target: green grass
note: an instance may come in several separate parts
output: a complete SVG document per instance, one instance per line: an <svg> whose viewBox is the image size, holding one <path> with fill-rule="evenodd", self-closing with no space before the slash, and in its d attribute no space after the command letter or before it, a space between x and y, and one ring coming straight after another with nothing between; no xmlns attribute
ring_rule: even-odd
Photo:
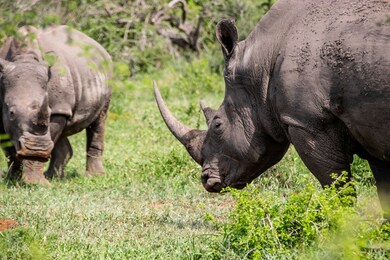
<svg viewBox="0 0 390 260"><path fill-rule="evenodd" d="M166 93L171 89L166 100L174 110L180 109L178 116L188 120L200 112L198 108L189 108L184 102L198 103L198 96L194 95L190 101L174 99L174 95L180 92L180 82L185 80L172 69L161 75L139 77L125 84L116 84L107 123L104 161L106 176L91 178L84 176L85 160L85 132L71 137L74 155L65 172L65 179L52 181L52 187L22 187L10 186L3 182L0 186L0 219L14 219L20 224L19 228L0 233L0 259L39 259L43 257L59 259L96 259L100 257L104 259L147 259L190 258L206 254L202 241L215 232L215 227L203 219L206 211L211 211L223 218L231 207L224 207L224 201L231 206L232 197L206 193L199 182L199 168L170 134L161 119L153 97L152 82L154 78L160 83L162 92ZM6 170L5 159L2 159L2 170Z"/></svg>
<svg viewBox="0 0 390 260"><path fill-rule="evenodd" d="M21 187L7 184L4 180L0 185L0 219L14 219L20 224L18 228L0 232L0 259L242 259L265 255L253 254L260 242L254 238L265 239L265 229L256 225L263 220L264 216L253 214L259 205L276 211L269 219L277 224L278 214L288 208L291 221L298 219L302 206L301 200L307 195L317 194L320 199L324 194L292 148L281 163L271 169L243 191L220 194L210 194L204 190L199 180L200 168L190 158L184 149L169 132L159 115L152 92L152 80L156 80L168 105L178 118L191 127L206 128L198 104L200 98L216 109L223 98L223 77L209 72L206 60L200 59L188 64L180 62L153 74L135 76L129 81L122 81L114 86L114 92L107 123L104 161L106 175L92 178L84 176L85 160L85 136L84 132L70 138L75 153L67 168L64 180L52 180L52 187ZM359 181L357 187L359 195L357 205L345 214L338 209L340 223L352 216L359 223L369 223L358 232L353 232L350 240L343 240L351 225L357 225L353 220L328 232L310 233L311 228L332 223L327 219L311 223L305 222L307 230L313 239L293 237L289 241L302 241L302 245L290 242L281 250L270 244L266 255L268 259L292 258L325 259L328 255L340 260L349 254L330 254L350 247L363 236L365 245L351 249L353 259L370 258L375 259L387 257L385 239L388 231L380 226L380 209L367 165L360 161L353 166L357 171L356 177ZM254 233L236 232L253 228L259 229ZM4 158L1 162L1 168L6 172L6 164ZM343 232L341 237L334 236L336 230ZM280 234L289 233L280 225ZM234 244L234 241L246 241L246 244Z"/></svg>

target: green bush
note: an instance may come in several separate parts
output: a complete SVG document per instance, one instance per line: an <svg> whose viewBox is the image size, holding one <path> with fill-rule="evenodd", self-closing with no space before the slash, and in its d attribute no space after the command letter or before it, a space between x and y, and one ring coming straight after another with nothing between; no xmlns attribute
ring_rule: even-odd
<svg viewBox="0 0 390 260"><path fill-rule="evenodd" d="M244 190L240 191L228 189L237 201L235 208L230 214L227 222L221 225L217 225L220 232L218 237L213 242L213 254L216 259L226 255L226 250L241 258L260 259L278 258L307 259L357 259L367 256L371 243L381 244L374 256L385 256L390 244L386 243L388 236L387 226L382 227L374 221L363 221L360 211L355 202L353 183L345 184L340 190L335 187L337 183L344 183L345 178L341 178L333 185L323 190L316 189L312 182L308 182L302 191L264 191L264 185L256 186L250 185Z"/></svg>

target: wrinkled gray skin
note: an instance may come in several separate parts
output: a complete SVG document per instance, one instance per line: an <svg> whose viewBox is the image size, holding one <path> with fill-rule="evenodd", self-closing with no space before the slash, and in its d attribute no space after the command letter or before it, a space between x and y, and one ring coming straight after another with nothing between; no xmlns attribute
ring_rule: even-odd
<svg viewBox="0 0 390 260"><path fill-rule="evenodd" d="M0 87L1 109L0 132L2 136L2 146L9 161L9 178L18 178L22 170L22 180L28 183L37 184L48 184L43 174L43 162L51 158L50 163L46 176L50 178L56 175L62 178L64 167L72 156L72 149L67 137L85 129L87 133L87 172L93 174L100 174L104 172L101 159L103 151L104 133L104 124L112 90L106 85L111 74L112 64L109 54L95 41L80 32L65 26L59 26L40 30L33 27L22 27L19 32L21 40L10 37L0 51ZM9 136L12 146L6 146L5 132Z"/></svg>
<svg viewBox="0 0 390 260"><path fill-rule="evenodd" d="M221 45L225 60L224 76L226 87L225 97L218 110L213 110L201 103L208 125L207 131L189 129L176 120L166 107L156 86L155 92L160 111L171 132L181 141L195 161L202 166L202 183L207 191L217 192L226 187L242 188L283 157L292 142L302 160L323 186L332 183L331 173L349 172L354 153L368 161L375 178L385 218L390 219L390 42L389 5L388 1L330 0L279 0L261 20L253 31L245 40L238 42L237 30L233 22L224 20L217 24L216 35Z"/></svg>

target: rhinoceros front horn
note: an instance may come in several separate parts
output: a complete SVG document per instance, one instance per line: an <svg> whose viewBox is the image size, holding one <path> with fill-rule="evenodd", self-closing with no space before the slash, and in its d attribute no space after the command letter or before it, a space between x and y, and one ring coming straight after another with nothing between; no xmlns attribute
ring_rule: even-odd
<svg viewBox="0 0 390 260"><path fill-rule="evenodd" d="M172 133L186 148L188 152L191 156L198 164L202 163L201 149L203 144L206 133L206 131L191 129L180 122L174 117L165 104L156 83L153 80L154 92L155 96L158 107L162 117L166 124L169 129Z"/></svg>

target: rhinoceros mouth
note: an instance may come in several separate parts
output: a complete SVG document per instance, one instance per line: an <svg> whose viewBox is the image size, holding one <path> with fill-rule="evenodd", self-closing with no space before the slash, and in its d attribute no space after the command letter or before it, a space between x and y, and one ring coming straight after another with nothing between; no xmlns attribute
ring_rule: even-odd
<svg viewBox="0 0 390 260"><path fill-rule="evenodd" d="M226 187L227 186L222 183L220 178L208 178L208 179L204 181L202 179L202 183L205 189L209 192L220 192L222 189Z"/></svg>
<svg viewBox="0 0 390 260"><path fill-rule="evenodd" d="M243 181L238 181L233 183L227 184L226 184L219 178L208 178L206 181L202 181L202 183L205 189L209 192L221 192L224 188L229 187L236 189L242 189L246 187L248 183L249 182Z"/></svg>
<svg viewBox="0 0 390 260"><path fill-rule="evenodd" d="M19 149L17 152L18 157L22 159L37 160L42 161L46 161L50 158L51 154L51 150L43 151L37 150Z"/></svg>
<svg viewBox="0 0 390 260"><path fill-rule="evenodd" d="M47 136L37 136L29 134L26 134L19 138L19 141L16 147L18 156L24 159L47 160L50 158L52 149L53 149L54 145L53 141Z"/></svg>
<svg viewBox="0 0 390 260"><path fill-rule="evenodd" d="M245 188L248 184L248 182L246 182L242 181L244 182L239 182L233 183L230 185L228 185L232 188L237 189L241 189Z"/></svg>
<svg viewBox="0 0 390 260"><path fill-rule="evenodd" d="M18 159L25 161L23 160L33 161L46 162L50 159L50 155L49 157L31 156L25 156L18 154Z"/></svg>

